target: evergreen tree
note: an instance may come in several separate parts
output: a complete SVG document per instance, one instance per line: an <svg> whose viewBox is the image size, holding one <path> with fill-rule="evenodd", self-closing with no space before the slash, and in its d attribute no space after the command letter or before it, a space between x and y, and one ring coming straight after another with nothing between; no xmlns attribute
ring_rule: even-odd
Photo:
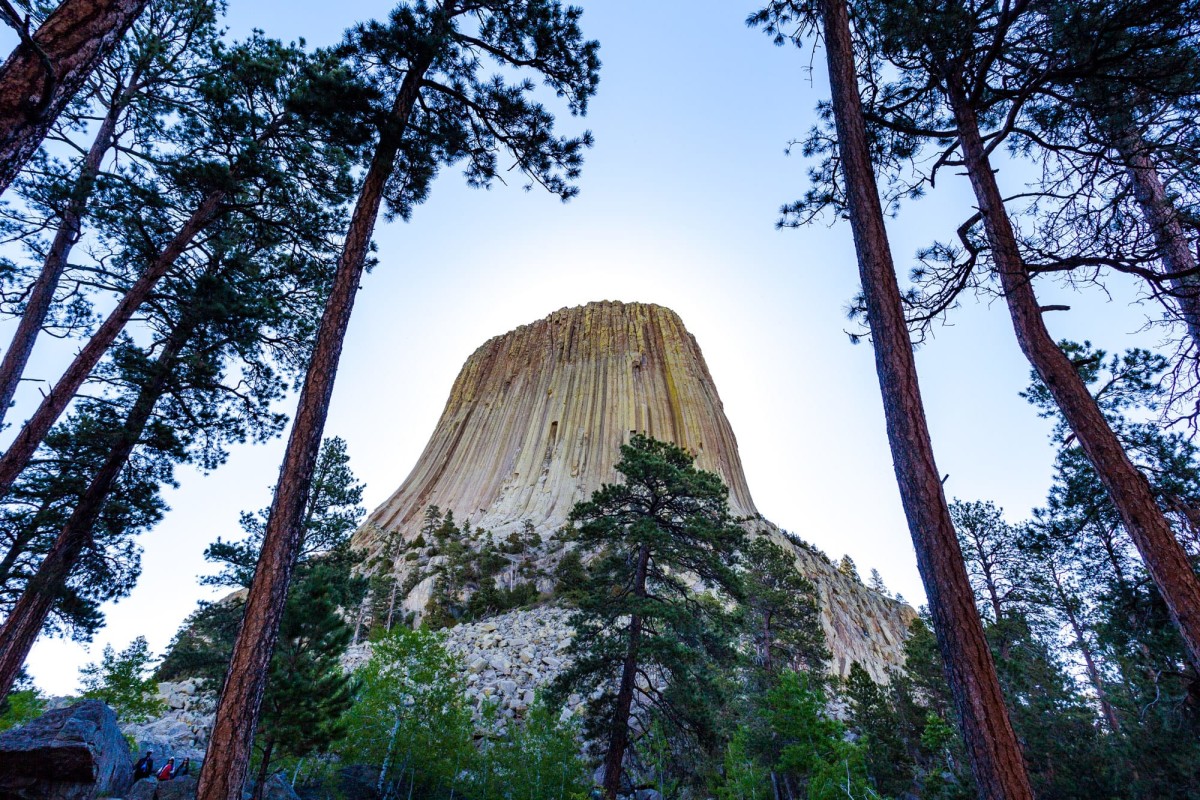
<svg viewBox="0 0 1200 800"><path fill-rule="evenodd" d="M20 301L12 311L21 320L0 365L0 423L8 410L40 331L50 325L66 333L86 327L91 309L87 300L96 270L105 271L104 260L78 267L70 264L75 245L84 233L98 182L122 179L115 171L113 153L119 146L122 159L155 159L168 144L162 140L168 117L185 111L180 102L201 78L208 51L217 42L216 18L223 5L212 0L153 0L118 46L100 63L91 80L54 127L50 139L69 145L68 153L79 152L65 162L40 151L14 188L21 201L9 214L7 236L21 240L34 263L18 265L15 275L6 276ZM60 293L60 284L70 276L70 287ZM43 230L54 234L49 242L42 240ZM99 126L88 124L98 116Z"/></svg>
<svg viewBox="0 0 1200 800"><path fill-rule="evenodd" d="M1048 262L1030 258L1022 249L992 163L993 152L1019 130L1023 101L1053 87L1059 70L1103 72L1105 63L1138 57L1138 36L1121 39L1130 49L1105 53L1099 63L1064 62L1041 46L1051 27L1038 4L998 8L988 2L946 6L915 0L911 2L861 2L860 31L879 60L870 65L874 74L884 74L883 63L890 69L873 92L872 120L884 132L877 141L886 152L878 159L887 172L907 174L908 164L928 158L928 149L936 150L935 165L961 160L972 186L979 211L962 229L967 256L936 278L950 278L949 288L935 304L944 309L946 298L972 282L972 273L981 259L991 267L1006 302L1019 346L1047 388L1098 475L1155 580L1180 630L1194 664L1200 664L1200 582L1143 477L1138 471L1071 361L1049 335L1035 288L1034 272L1056 272L1089 262L1073 252L1054 252Z"/></svg>
<svg viewBox="0 0 1200 800"><path fill-rule="evenodd" d="M321 304L327 279L319 256L329 244L329 225L340 213L327 202L337 197L337 182L314 189L307 182L314 173L331 179L344 171L344 163L317 158L302 171L288 171L281 164L258 168L257 196L245 207L233 209L206 228L202 244L173 258L174 273L160 275L157 299L146 311L146 325L153 337L149 346L140 346L128 337L119 341L97 375L125 390L125 397L105 400L127 410L119 425L105 435L110 452L94 474L34 577L39 591L25 591L6 621L0 653L0 685L7 685L41 627L56 593L77 567L105 500L138 447L163 454L159 479L170 481L173 463L190 460L209 470L222 463L227 442L271 437L285 421L271 406L287 386L279 370L294 371L309 349L313 304ZM293 114L281 107L306 68L307 60L301 51L258 37L216 55L224 70L204 109L236 119L228 126L185 120L182 134L228 155L246 147L259 151L241 136L261 125L271 129ZM144 233L156 223L155 215L126 208L113 208L112 238L120 243L113 258L136 276L143 250L158 251ZM179 177L212 170L211 153L199 147L178 164ZM172 208L158 208L166 231L171 229ZM295 142L301 152L316 156L319 151ZM254 109L249 120L238 109ZM145 272L134 281L144 285Z"/></svg>
<svg viewBox="0 0 1200 800"><path fill-rule="evenodd" d="M440 166L464 161L467 180L471 186L489 186L499 173L501 154L511 154L515 166L536 183L565 199L574 196L584 148L591 144L590 134L568 139L553 135L553 115L530 98L535 83L524 75L538 75L576 113L582 114L598 83L598 44L584 39L579 26L580 9L545 0L490 0L468 4L455 0L398 4L386 22L363 23L351 31L342 52L375 93L369 116L377 124L377 132L302 390L265 536L260 565L248 601L247 616L218 708L198 800L234 800L240 791L249 757L248 731L241 720L256 717L265 668L277 632L298 543L296 531L309 488L343 342L378 214L386 202L388 213L408 218L414 205L425 198ZM510 84L502 74L482 74L482 65L493 60L523 77Z"/></svg>
<svg viewBox="0 0 1200 800"><path fill-rule="evenodd" d="M315 752L325 752L345 731L344 715L352 705L351 677L342 670L340 659L352 637L352 629L339 612L335 568L319 563L295 587L289 598L263 701L256 741L259 763L253 798L261 800L273 760L281 755L303 758Z"/></svg>
<svg viewBox="0 0 1200 800"><path fill-rule="evenodd" d="M744 550L742 575L745 592L744 606L747 614L747 628L754 645L756 663L766 672L773 675L784 669L789 669L819 674L824 671L829 655L820 621L819 600L815 586L799 572L794 555L765 536L761 536L750 541Z"/></svg>
<svg viewBox="0 0 1200 800"><path fill-rule="evenodd" d="M890 250L876 172L881 142L869 137L858 76L874 67L879 55L869 52L867 65L857 63L847 0L820 0L813 2L772 1L747 21L763 28L779 43L802 43L806 32L819 32L825 43L832 99L825 117L836 130L836 137L827 137L810 151L816 153L837 147L837 156L811 172L815 184L803 201L784 208L784 225L810 221L828 207L849 218L854 236L867 321L871 331L890 444L900 492L916 554L976 776L983 796L1024 800L1032 795L980 622L970 602L971 592L933 453L903 303Z"/></svg>
<svg viewBox="0 0 1200 800"><path fill-rule="evenodd" d="M571 621L577 632L567 652L573 662L554 682L554 697L560 700L572 691L589 692L594 685L605 689L589 706L589 731L605 742L604 790L611 799L619 793L632 729L648 724L643 709L655 708L676 732L694 735L701 745L711 744L714 735L712 713L721 700L715 671L734 660L730 620L717 597L697 594L689 581L697 580L719 596L741 598L742 586L734 567L745 536L728 512L728 491L715 474L697 470L690 455L673 445L635 434L623 448L616 468L626 482L604 486L573 509L570 518L577 527L572 538L585 553L596 553L586 590Z"/></svg>

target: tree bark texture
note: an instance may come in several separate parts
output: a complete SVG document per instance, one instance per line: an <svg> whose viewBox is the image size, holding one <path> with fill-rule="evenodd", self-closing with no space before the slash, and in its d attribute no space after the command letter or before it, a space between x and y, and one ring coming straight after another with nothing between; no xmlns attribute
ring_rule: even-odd
<svg viewBox="0 0 1200 800"><path fill-rule="evenodd" d="M1021 750L1010 722L937 469L923 406L915 363L868 146L845 0L822 0L819 4L824 32L838 142L851 219L897 481L950 686L981 798L988 800L1033 800Z"/></svg>
<svg viewBox="0 0 1200 800"><path fill-rule="evenodd" d="M43 140L50 127L102 59L115 48L130 26L143 10L149 0L64 0L32 35L32 40L20 43L0 68L0 193L6 190Z"/></svg>
<svg viewBox="0 0 1200 800"><path fill-rule="evenodd" d="M629 642L624 661L612 720L610 725L609 744L604 763L603 789L608 800L615 800L620 792L624 758L629 742L629 723L638 668L643 619L639 614L632 614L629 625ZM637 598L645 598L647 570L650 554L649 545L642 544L638 557L633 590Z"/></svg>
<svg viewBox="0 0 1200 800"><path fill-rule="evenodd" d="M1152 231L1163 271L1166 275L1170 293L1194 346L1200 349L1200 276L1197 272L1197 261L1190 248L1176 210L1167 193L1153 161L1147 153L1145 144L1135 131L1126 131L1120 136L1119 151L1125 164L1135 198L1147 223Z"/></svg>
<svg viewBox="0 0 1200 800"><path fill-rule="evenodd" d="M125 89L119 89L80 167L80 171L39 275L32 287L18 327L0 365L0 425L4 421L38 336L44 325L61 277L69 260L71 251L79 237L83 219L103 160L115 142L115 130L124 107Z"/></svg>
<svg viewBox="0 0 1200 800"><path fill-rule="evenodd" d="M58 596L92 539L94 527L117 478L129 459L151 417L155 405L166 390L183 348L196 326L192 325L177 328L156 360L152 379L140 390L121 428L114 438L113 448L91 481L53 545L0 629L0 696L6 695L11 689Z"/></svg>
<svg viewBox="0 0 1200 800"><path fill-rule="evenodd" d="M1029 362L1046 385L1105 488L1161 594L1182 637L1192 665L1200 669L1200 580L1155 498L1147 479L1132 463L1076 369L1049 334L996 181L979 130L977 119L961 88L951 83L949 90L964 158L1018 341Z"/></svg>
<svg viewBox="0 0 1200 800"><path fill-rule="evenodd" d="M323 315L301 393L264 535L261 552L218 706L197 793L197 800L240 800L249 762L263 693L294 564L304 538L302 521L318 455L343 343L387 182L392 173L407 122L435 53L430 51L412 63L394 103L360 191Z"/></svg>
<svg viewBox="0 0 1200 800"><path fill-rule="evenodd" d="M156 285L170 270L178 258L216 215L226 195L225 190L217 190L208 195L167 245L137 280L77 355L12 442L0 460L0 498L6 495L12 484L28 464L34 453L92 371L140 306L144 303Z"/></svg>

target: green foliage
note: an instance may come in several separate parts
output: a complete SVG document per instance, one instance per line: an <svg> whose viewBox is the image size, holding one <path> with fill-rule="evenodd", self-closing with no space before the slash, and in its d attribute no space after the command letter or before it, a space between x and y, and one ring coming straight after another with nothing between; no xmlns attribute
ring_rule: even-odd
<svg viewBox="0 0 1200 800"><path fill-rule="evenodd" d="M110 645L106 645L101 662L85 665L81 670L82 697L103 700L112 708L122 722L143 722L165 711L165 704L157 697L157 685L150 668L154 660L145 638L139 636L124 650L118 653Z"/></svg>
<svg viewBox="0 0 1200 800"><path fill-rule="evenodd" d="M809 800L825 800L879 797L869 785L864 750L859 744L847 741L843 725L828 714L826 696L804 674L786 671L780 675L778 683L767 695L768 720L778 754L775 767L785 779L802 788Z"/></svg>
<svg viewBox="0 0 1200 800"><path fill-rule="evenodd" d="M352 630L339 612L336 589L337 579L326 579L336 568L318 563L289 594L261 708L256 743L259 750L260 775L268 776L271 759L283 755L298 759L327 750L345 731L344 713L351 707L353 690L351 679L341 668L340 659L351 639Z"/></svg>
<svg viewBox="0 0 1200 800"><path fill-rule="evenodd" d="M364 486L356 480L350 468L346 442L339 437L330 437L322 442L304 517L304 535L302 547L297 559L302 564L311 560L346 557L349 539L365 512L361 505ZM220 573L202 578L202 584L232 587L249 587L254 575L269 510L264 508L256 514L242 513L240 523L247 536L240 541L226 542L219 538L206 549L204 558L223 567Z"/></svg>
<svg viewBox="0 0 1200 800"><path fill-rule="evenodd" d="M35 719L44 712L46 705L45 701L36 689L20 689L10 692L0 703L0 731L4 731Z"/></svg>
<svg viewBox="0 0 1200 800"><path fill-rule="evenodd" d="M583 562L580 552L572 547L565 552L557 565L554 573L556 581L554 591L555 597L572 604L576 604L583 595L588 576L587 570Z"/></svg>
<svg viewBox="0 0 1200 800"><path fill-rule="evenodd" d="M746 628L754 644L756 663L769 673L785 669L802 670L818 673L822 672L829 657L820 620L819 602L815 586L798 571L794 555L762 535L750 541L743 551L743 577L745 593Z"/></svg>
<svg viewBox="0 0 1200 800"><path fill-rule="evenodd" d="M758 763L748 751L747 744L749 733L745 727L739 727L726 748L723 764L723 776L716 790L716 800L773 800L770 770Z"/></svg>
<svg viewBox="0 0 1200 800"><path fill-rule="evenodd" d="M645 707L661 708L673 735L685 734L705 748L717 744L716 713L724 701L719 672L735 662L734 622L721 599L741 599L743 588L735 566L746 536L728 512L727 489L715 474L696 469L690 454L673 445L634 434L616 467L626 482L606 485L572 510L573 540L584 553L594 554L588 578L571 621L577 632L567 652L573 661L553 683L552 696L557 703L573 691L588 695L596 685L606 690L589 702L588 731L608 738L608 747L620 746L619 731L631 725L630 704L636 696ZM634 680L634 671L657 676L654 684ZM699 580L715 594L697 594L691 581Z"/></svg>
<svg viewBox="0 0 1200 800"><path fill-rule="evenodd" d="M471 771L472 779L466 795L482 800L583 800L590 785L587 765L581 756L577 723L563 723L550 707L539 699L529 709L523 722L510 724L504 736L485 738Z"/></svg>
<svg viewBox="0 0 1200 800"><path fill-rule="evenodd" d="M397 628L374 644L370 661L355 673L359 687L340 753L348 761L379 766L379 787L390 787L399 797L412 793L424 797L435 797L442 787L459 786L460 774L475 755L470 711L465 704L466 690L461 662L447 653L436 634L428 631Z"/></svg>

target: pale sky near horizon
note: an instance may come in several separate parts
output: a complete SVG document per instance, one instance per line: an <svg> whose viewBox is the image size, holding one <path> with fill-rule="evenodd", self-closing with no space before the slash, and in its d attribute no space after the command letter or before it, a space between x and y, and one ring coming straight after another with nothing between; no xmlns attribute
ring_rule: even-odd
<svg viewBox="0 0 1200 800"><path fill-rule="evenodd" d="M364 280L349 333L325 435L343 436L371 509L401 484L431 434L458 370L468 355L487 339L565 307L603 299L659 303L677 311L701 346L739 443L750 489L763 516L823 548L833 559L849 553L864 576L877 567L890 587L916 605L924 598L894 480L870 344L851 345L844 308L859 284L850 232L846 223L774 231L778 205L801 196L807 186L806 161L783 150L813 124L815 103L826 95L822 51L778 48L743 22L755 3L708 0L581 0L585 33L601 41L602 82L587 119L559 118L562 131L593 130L597 144L587 155L579 197L566 204L515 185L469 190L457 173L445 173L410 223L379 224L379 266ZM967 300L918 352L918 362L938 460L949 497L994 500L1018 521L1044 500L1051 474L1050 425L1019 397L1030 371L1016 346L1003 302ZM160 525L142 538L144 575L131 596L106 608L109 625L89 648L64 640L42 640L30 655L29 668L40 688L53 694L73 691L81 664L98 659L105 642L121 648L141 633L160 654L198 599L212 596L195 578L208 570L200 554L216 536L237 536L239 511L265 507L283 449L283 440L233 449L227 464L209 476L181 469L181 488L165 493L172 509ZM352 22L388 13L389 0L343 0L337 4L276 0L229 0L228 26L236 37L258 27L271 36L331 45ZM1156 341L1143 325L1158 309L1132 304L1136 290L1117 282L1111 302L1098 293L1075 295L1049 285L1039 288L1044 302L1067 302L1074 310L1050 316L1053 336L1088 340L1112 350ZM889 226L897 265L905 274L918 248L948 234L973 210L966 178L947 175L929 198L907 206ZM30 372L52 380L74 345L42 343ZM22 385L14 420L36 402L37 383ZM1001 169L1003 189L1019 189L1019 177Z"/></svg>

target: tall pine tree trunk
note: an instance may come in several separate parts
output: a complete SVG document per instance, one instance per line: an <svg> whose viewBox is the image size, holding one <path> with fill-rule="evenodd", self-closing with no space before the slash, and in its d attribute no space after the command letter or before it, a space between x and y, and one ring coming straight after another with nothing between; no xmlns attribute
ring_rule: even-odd
<svg viewBox="0 0 1200 800"><path fill-rule="evenodd" d="M293 569L304 535L302 519L311 485L343 343L386 185L393 172L405 129L435 52L429 49L411 64L381 135L357 201L316 338L276 488L253 581L218 705L197 793L197 800L240 800L267 675Z"/></svg>
<svg viewBox="0 0 1200 800"><path fill-rule="evenodd" d="M1152 231L1170 293L1195 348L1200 349L1200 274L1196 274L1197 262L1191 250L1176 210L1167 193L1153 161L1147 153L1144 141L1134 130L1127 129L1119 136L1118 149L1126 167L1135 198L1146 222ZM1200 358L1200 351L1193 357Z"/></svg>
<svg viewBox="0 0 1200 800"><path fill-rule="evenodd" d="M34 453L104 354L110 348L133 315L200 232L213 220L226 196L225 190L216 190L206 197L167 245L130 288L118 304L79 352L55 385L46 395L36 411L24 425L0 460L0 498L6 495L15 480L28 464Z"/></svg>
<svg viewBox="0 0 1200 800"><path fill-rule="evenodd" d="M1008 716L934 458L910 340L868 146L845 0L821 0L819 6L824 32L838 144L888 432L898 484L945 667L981 798L992 800L1032 800L1032 794L1020 748Z"/></svg>
<svg viewBox="0 0 1200 800"><path fill-rule="evenodd" d="M1031 281L1031 276L1024 262L980 134L977 118L961 86L949 81L948 90L967 170L972 184L1019 345L1049 391L1099 477L1158 588L1183 639L1192 665L1200 668L1200 580L1160 508L1144 475L1134 466L1069 358L1062 352L1048 333Z"/></svg>
<svg viewBox="0 0 1200 800"><path fill-rule="evenodd" d="M148 0L64 0L31 37L19 44L0 69L0 193L7 189L27 161L39 147L50 127L103 58L116 47L125 33L147 4Z"/></svg>
<svg viewBox="0 0 1200 800"><path fill-rule="evenodd" d="M0 629L0 698L10 691L55 602L93 536L93 531L113 486L141 437L156 404L166 390L183 347L196 328L193 323L178 326L155 361L153 377L139 392L120 430L116 432L113 448L88 486L53 545Z"/></svg>
<svg viewBox="0 0 1200 800"><path fill-rule="evenodd" d="M108 110L83 161L59 225L38 277L34 283L17 329L0 365L0 425L4 421L38 336L44 325L61 277L80 234L83 219L103 160L115 143L116 126L128 99L129 90L118 86Z"/></svg>
<svg viewBox="0 0 1200 800"><path fill-rule="evenodd" d="M629 743L629 726L638 669L643 621L639 614L632 614L629 625L629 638L612 719L610 725L608 748L604 763L603 789L608 800L615 800L620 790L625 753ZM646 598L646 583L650 553L649 545L643 544L639 553L632 591L637 598Z"/></svg>

